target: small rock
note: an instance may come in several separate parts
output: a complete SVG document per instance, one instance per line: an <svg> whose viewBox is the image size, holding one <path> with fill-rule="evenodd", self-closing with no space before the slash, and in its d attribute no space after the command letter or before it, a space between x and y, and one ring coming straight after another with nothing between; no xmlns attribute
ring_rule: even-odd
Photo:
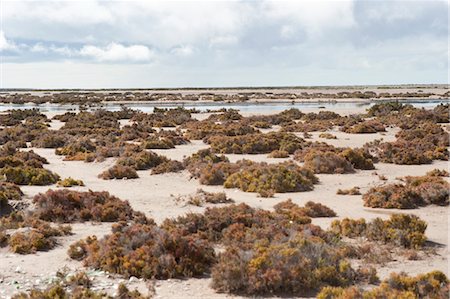
<svg viewBox="0 0 450 299"><path fill-rule="evenodd" d="M134 282L138 280L136 277L132 276L129 278L129 282Z"/></svg>

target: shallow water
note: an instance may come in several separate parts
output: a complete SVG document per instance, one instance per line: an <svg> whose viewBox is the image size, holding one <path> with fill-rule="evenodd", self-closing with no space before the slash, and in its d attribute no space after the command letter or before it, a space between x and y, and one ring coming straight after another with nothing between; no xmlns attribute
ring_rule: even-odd
<svg viewBox="0 0 450 299"><path fill-rule="evenodd" d="M333 110L357 108L364 107L368 108L376 103L381 101L375 102L309 102L291 103L287 102L273 103L224 103L220 102L214 103L191 103L187 104L165 103L128 103L124 104L114 103L106 103L89 107L88 110L95 110L101 108L110 111L119 111L123 106L138 110L145 112L152 112L155 107L174 108L182 106L187 109L194 108L200 111L214 110L222 108L235 109L244 112L251 112L255 113L272 111L273 112L282 111L290 108L307 109L322 108L326 110ZM58 104L53 104L49 103L37 105L37 104L27 103L29 104L0 104L0 113L12 109L28 109L37 108L43 112L64 112L78 109L78 105ZM410 104L416 107L421 108L432 108L442 103L449 103L449 99L443 99L439 100L403 100L400 102Z"/></svg>

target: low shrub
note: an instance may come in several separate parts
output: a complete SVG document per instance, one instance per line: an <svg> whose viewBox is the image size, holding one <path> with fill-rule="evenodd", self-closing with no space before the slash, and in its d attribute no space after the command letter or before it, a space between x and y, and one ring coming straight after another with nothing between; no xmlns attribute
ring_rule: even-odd
<svg viewBox="0 0 450 299"><path fill-rule="evenodd" d="M202 189L197 189L196 193L187 197L187 203L193 205L198 206L202 206L205 204L209 203L213 204L228 203L233 203L234 201L226 196L225 192L209 192L205 191Z"/></svg>
<svg viewBox="0 0 450 299"><path fill-rule="evenodd" d="M289 162L274 164L248 162L246 166L240 167L239 171L232 174L227 177L224 183L224 188L238 188L246 192L258 192L270 190L281 193L288 192L292 192L309 191L313 189L313 185L319 181L310 170L301 167L294 163Z"/></svg>
<svg viewBox="0 0 450 299"><path fill-rule="evenodd" d="M384 220L377 218L368 223L366 223L364 219L355 220L346 218L342 220L334 220L331 225L331 230L335 233L351 238L360 237L364 237L371 241L379 241L385 243L390 243L407 248L421 248L426 240L425 231L427 227L426 223L415 215L393 214L388 220Z"/></svg>
<svg viewBox="0 0 450 299"><path fill-rule="evenodd" d="M9 201L12 200L21 200L23 193L20 188L16 185L12 183L4 182L0 182L0 210L1 210L7 206Z"/></svg>
<svg viewBox="0 0 450 299"><path fill-rule="evenodd" d="M450 176L448 171L446 170L434 169L426 173L427 176L446 177L448 177Z"/></svg>
<svg viewBox="0 0 450 299"><path fill-rule="evenodd" d="M439 271L434 271L424 274L420 274L414 277L409 276L405 273L391 273L390 277L382 282L380 286L369 290L363 290L353 286L347 288L337 287L324 287L317 295L317 299L335 299L358 298L443 298L448 298L450 294L450 287L449 282L445 274Z"/></svg>
<svg viewBox="0 0 450 299"><path fill-rule="evenodd" d="M6 181L20 185L50 185L56 183L59 179L59 175L56 174L46 169L41 168L27 167L7 167L0 169L0 174L4 176Z"/></svg>
<svg viewBox="0 0 450 299"><path fill-rule="evenodd" d="M372 188L363 195L364 205L375 208L395 208L404 209L415 208L432 204L446 206L449 204L450 184L440 177L427 176L409 177L405 177L405 185L399 184L391 184Z"/></svg>
<svg viewBox="0 0 450 299"><path fill-rule="evenodd" d="M269 244L257 243L249 250L244 250L238 247L229 247L219 257L218 263L212 268L212 286L216 291L230 293L238 293L249 295L274 294L281 294L300 295L306 292L317 290L324 286L330 285L335 286L345 286L357 281L356 272L347 261L343 260L333 247L325 243L297 234L286 240Z"/></svg>
<svg viewBox="0 0 450 299"><path fill-rule="evenodd" d="M345 126L341 128L341 130L347 133L357 134L366 133L371 133L384 132L386 131L385 127L380 121L376 120L367 120L362 122L355 124L351 126Z"/></svg>
<svg viewBox="0 0 450 299"><path fill-rule="evenodd" d="M33 202L36 207L33 214L40 219L48 221L65 222L90 221L112 222L121 221L128 221L140 217L145 218L139 212L134 212L127 201L123 201L116 197L111 195L107 192L93 192L95 191L81 192L73 191L65 189L49 190L45 193L40 193L33 198Z"/></svg>
<svg viewBox="0 0 450 299"><path fill-rule="evenodd" d="M149 279L161 279L203 276L208 271L215 260L214 250L208 241L200 239L194 236L184 236L174 231L169 232L154 225L135 224L131 225L121 223L114 226L112 234L106 236L102 239L91 238L86 242L80 241L70 249L79 253L75 256L79 259L83 257L84 265L123 275L127 277L133 276ZM75 251L76 246L81 248Z"/></svg>
<svg viewBox="0 0 450 299"><path fill-rule="evenodd" d="M304 158L305 163L304 166L310 169L316 173L329 173L327 174L338 173L342 174L345 173L353 173L354 169L351 163L341 156L333 152L310 151Z"/></svg>
<svg viewBox="0 0 450 299"><path fill-rule="evenodd" d="M73 177L69 177L59 181L57 183L58 186L63 187L81 186L84 186L84 182L82 180L78 180L71 178Z"/></svg>
<svg viewBox="0 0 450 299"><path fill-rule="evenodd" d="M46 251L53 248L56 244L56 241L52 238L47 238L42 234L34 230L30 230L25 232L16 232L10 236L9 241L10 250L15 253L22 254L28 254L33 253L37 251Z"/></svg>
<svg viewBox="0 0 450 299"><path fill-rule="evenodd" d="M359 187L354 187L350 189L338 189L337 192L338 195L361 195L361 193Z"/></svg>
<svg viewBox="0 0 450 299"><path fill-rule="evenodd" d="M185 169L184 164L181 162L174 160L170 160L166 161L153 168L152 169L151 174L158 174L174 172L179 172Z"/></svg>
<svg viewBox="0 0 450 299"><path fill-rule="evenodd" d="M334 135L333 134L324 132L325 133L320 133L319 136L319 138L330 139L336 139L338 138Z"/></svg>
<svg viewBox="0 0 450 299"><path fill-rule="evenodd" d="M259 131L251 126L240 122L230 122L216 123L209 120L204 120L206 121L192 122L185 124L186 130L185 137L191 140L200 140L205 138L207 139L213 136L239 136L243 135L259 133Z"/></svg>
<svg viewBox="0 0 450 299"><path fill-rule="evenodd" d="M136 171L133 167L127 166L117 165L115 165L110 168L99 175L98 177L106 180L115 179L125 179L123 178L130 179L135 179L139 177Z"/></svg>
<svg viewBox="0 0 450 299"><path fill-rule="evenodd" d="M319 203L315 203L311 201L309 201L305 204L306 214L306 215L313 218L320 217L334 217L338 214L334 211L328 207Z"/></svg>
<svg viewBox="0 0 450 299"><path fill-rule="evenodd" d="M159 138L155 137L157 138L151 138L147 140L144 142L143 143L144 148L149 149L168 149L175 148L175 146L169 139L163 138Z"/></svg>
<svg viewBox="0 0 450 299"><path fill-rule="evenodd" d="M218 153L229 154L266 154L276 150L286 151L291 154L297 150L302 148L305 143L303 139L289 133L272 132L265 134L259 133L240 136L213 136L207 139L207 143L211 146L212 150Z"/></svg>
<svg viewBox="0 0 450 299"><path fill-rule="evenodd" d="M142 151L139 149L137 149L137 152L133 150L134 151L125 151L123 155L117 160L116 165L117 166L131 167L136 170L147 170L169 161L166 157L162 156L150 151Z"/></svg>
<svg viewBox="0 0 450 299"><path fill-rule="evenodd" d="M0 231L2 247L9 245L11 251L20 254L29 254L38 251L46 251L55 247L57 243L56 237L71 234L71 227L59 225L58 227L54 227L49 223L41 220L32 215L26 215L23 213L13 212L7 216L0 219ZM11 233L11 235L6 233L8 229L17 231Z"/></svg>
<svg viewBox="0 0 450 299"><path fill-rule="evenodd" d="M286 151L275 150L271 152L268 156L270 158L287 158L289 157L289 153Z"/></svg>
<svg viewBox="0 0 450 299"><path fill-rule="evenodd" d="M371 170L375 169L373 162L374 158L371 154L366 151L362 149L357 149L345 148L340 154L340 155L352 164L353 168L358 169L367 170Z"/></svg>

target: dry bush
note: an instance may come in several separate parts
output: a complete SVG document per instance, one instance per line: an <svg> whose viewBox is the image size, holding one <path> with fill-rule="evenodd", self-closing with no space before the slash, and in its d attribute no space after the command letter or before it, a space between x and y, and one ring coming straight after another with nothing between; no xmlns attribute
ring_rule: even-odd
<svg viewBox="0 0 450 299"><path fill-rule="evenodd" d="M64 147L66 143L70 140L70 135L62 133L58 131L50 131L50 129L48 132L39 135L31 141L31 145L34 147L41 148L57 148Z"/></svg>
<svg viewBox="0 0 450 299"><path fill-rule="evenodd" d="M23 232L17 232L11 235L8 242L10 247L10 250L15 253L22 254L27 254L34 253L37 251L46 251L52 249L56 245L56 241L52 238L47 238L39 232L34 230L30 230Z"/></svg>
<svg viewBox="0 0 450 299"><path fill-rule="evenodd" d="M169 232L154 225L134 224L130 225L119 223L113 227L113 232L100 240L93 238L74 244L70 249L77 259L83 258L84 265L123 275L127 277L133 276L151 279L161 279L191 277L198 277L209 271L210 267L215 261L214 251L208 241L200 239L194 236L184 236L176 231Z"/></svg>
<svg viewBox="0 0 450 299"><path fill-rule="evenodd" d="M306 215L313 218L320 217L335 217L337 213L328 207L319 203L315 203L311 201L308 201L305 205Z"/></svg>
<svg viewBox="0 0 450 299"><path fill-rule="evenodd" d="M312 170L316 173L326 173L330 174L333 173L338 173L342 174L345 173L353 173L354 169L351 163L341 156L333 152L310 151L304 158L305 163L304 166Z"/></svg>
<svg viewBox="0 0 450 299"><path fill-rule="evenodd" d="M206 121L192 122L185 124L186 130L185 137L191 140L199 140L213 136L217 135L226 136L239 136L243 135L259 133L259 131L251 126L240 122L232 122L216 123L210 120L204 120Z"/></svg>
<svg viewBox="0 0 450 299"><path fill-rule="evenodd" d="M59 181L57 183L58 186L63 187L81 186L85 186L83 181L82 180L78 180L71 178L73 177L69 177Z"/></svg>
<svg viewBox="0 0 450 299"><path fill-rule="evenodd" d="M393 214L388 220L384 220L377 218L368 223L367 224L363 218L356 220L346 218L342 220L336 220L332 222L331 229L334 233L351 238L360 237L364 237L371 241L378 241L386 244L390 243L407 248L421 248L426 240L425 231L427 227L426 223L418 217L414 215L398 214Z"/></svg>
<svg viewBox="0 0 450 299"><path fill-rule="evenodd" d="M0 174L4 176L6 181L20 185L50 185L56 183L59 179L59 175L56 174L46 169L42 168L36 168L27 166L25 167L8 167L0 169Z"/></svg>
<svg viewBox="0 0 450 299"><path fill-rule="evenodd" d="M189 195L186 199L188 204L194 205L197 206L202 206L205 204L209 203L213 204L228 203L234 203L234 200L226 196L225 192L209 192L205 191L202 189L197 189L197 190L194 195Z"/></svg>
<svg viewBox="0 0 450 299"><path fill-rule="evenodd" d="M168 149L175 148L175 146L169 139L165 138L151 137L143 142L143 145L145 149Z"/></svg>
<svg viewBox="0 0 450 299"><path fill-rule="evenodd" d="M65 160L70 160L68 161L77 160L81 160L83 161L88 154L92 154L96 151L97 147L94 142L92 142L89 138L83 137L85 138L80 138L74 139L66 143L63 147L59 147L55 149L55 155L61 155L65 156Z"/></svg>
<svg viewBox="0 0 450 299"><path fill-rule="evenodd" d="M319 138L332 139L336 139L338 138L334 135L330 133L324 132L325 133L320 133L319 136Z"/></svg>
<svg viewBox="0 0 450 299"><path fill-rule="evenodd" d="M115 179L125 179L123 178L130 179L135 179L139 177L136 171L133 167L127 166L117 165L115 165L110 168L99 175L98 177L106 180Z"/></svg>
<svg viewBox="0 0 450 299"><path fill-rule="evenodd" d="M237 165L243 164L238 172L235 172L227 177L224 183L224 188L238 188L246 192L258 192L272 190L279 193L309 191L313 189L313 185L319 181L310 170L301 167L294 163L288 162L276 164L258 163L247 161L242 161Z"/></svg>
<svg viewBox="0 0 450 299"><path fill-rule="evenodd" d="M338 189L337 192L338 195L361 195L361 193L359 187L354 187L350 189Z"/></svg>
<svg viewBox="0 0 450 299"><path fill-rule="evenodd" d="M345 159L350 162L355 169L370 170L375 169L373 162L374 158L372 155L363 149L358 149L346 148L339 154Z"/></svg>
<svg viewBox="0 0 450 299"><path fill-rule="evenodd" d="M431 176L425 175L426 176L410 177L405 177L405 185L401 184L391 184L372 188L363 195L364 205L367 206L377 208L392 208L407 209L434 204L443 206L447 206L449 204L450 184L440 177Z"/></svg>
<svg viewBox="0 0 450 299"><path fill-rule="evenodd" d="M0 182L0 211L7 206L9 201L12 200L21 200L23 193L20 188L20 187L12 183L4 182Z"/></svg>
<svg viewBox="0 0 450 299"><path fill-rule="evenodd" d="M220 255L218 263L212 269L212 287L217 291L250 295L273 294L280 294L301 295L308 291L318 290L323 286L346 286L357 281L356 272L347 261L343 260L339 253L331 246L313 238L308 238L301 234L295 234L285 241L273 242L269 244L257 243L249 250L244 250L238 247L228 247L225 252Z"/></svg>
<svg viewBox="0 0 450 299"><path fill-rule="evenodd" d="M428 122L416 124L410 128L404 129L397 134L397 140L394 142L381 142L379 140L365 144L365 148L379 158L381 162L410 165L423 164L428 164L435 160L448 160L449 153L447 148L450 144L448 132L444 131L440 125L435 124Z"/></svg>
<svg viewBox="0 0 450 299"><path fill-rule="evenodd" d="M259 133L240 136L213 136L207 139L208 144L210 144L212 150L218 153L229 154L233 153L236 154L266 154L276 150L286 151L290 154L303 147L305 143L303 139L289 133L272 132L265 134Z"/></svg>
<svg viewBox="0 0 450 299"><path fill-rule="evenodd" d="M371 133L384 132L386 131L385 127L380 121L376 120L367 120L362 122L355 124L351 126L345 126L341 128L342 131L348 133L356 134L367 133Z"/></svg>
<svg viewBox="0 0 450 299"><path fill-rule="evenodd" d="M425 274L420 274L414 277L409 276L405 273L391 273L390 277L382 282L380 286L369 290L363 290L354 286L346 288L338 287L324 287L317 296L318 299L333 299L360 298L439 298L441 299L448 298L450 294L450 287L449 282L445 274L439 271L433 271Z"/></svg>
<svg viewBox="0 0 450 299"><path fill-rule="evenodd" d="M145 170L150 169L170 160L165 157L157 154L151 151L142 151L139 149L134 149L129 151L125 151L117 161L116 164L118 166L122 166L131 167L136 170Z"/></svg>
<svg viewBox="0 0 450 299"><path fill-rule="evenodd" d="M184 164L181 162L174 160L169 160L167 161L166 161L153 168L152 169L151 174L158 174L174 172L174 173L179 172L185 169Z"/></svg>
<svg viewBox="0 0 450 299"><path fill-rule="evenodd" d="M81 192L73 191L65 189L58 190L49 190L45 193L40 193L33 198L33 202L36 207L33 213L35 216L43 220L61 222L94 221L111 222L122 221L126 221L142 216L139 212L134 212L127 201L123 201L116 197L111 195L107 192L93 192L95 191Z"/></svg>
<svg viewBox="0 0 450 299"><path fill-rule="evenodd" d="M275 150L270 153L269 153L268 157L271 158L287 158L289 157L289 153L286 151Z"/></svg>
<svg viewBox="0 0 450 299"><path fill-rule="evenodd" d="M13 212L7 216L0 219L0 232L2 247L9 245L11 251L20 254L29 254L38 251L46 251L52 249L57 245L57 241L55 237L67 235L71 234L71 227L61 225L57 227L52 226L50 223L41 220L32 215L26 215L22 213ZM7 229L14 230L20 229L10 234L6 233Z"/></svg>
<svg viewBox="0 0 450 299"><path fill-rule="evenodd" d="M444 177L448 177L450 176L448 171L446 170L434 169L426 173L427 176L431 176Z"/></svg>

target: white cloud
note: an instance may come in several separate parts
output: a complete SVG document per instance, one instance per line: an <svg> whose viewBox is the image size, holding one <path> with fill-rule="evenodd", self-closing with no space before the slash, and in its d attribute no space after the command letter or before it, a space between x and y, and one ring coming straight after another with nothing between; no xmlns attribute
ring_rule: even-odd
<svg viewBox="0 0 450 299"><path fill-rule="evenodd" d="M79 52L79 55L93 59L100 62L122 62L126 61L131 62L148 62L154 57L154 53L147 47L142 45L136 45L126 46L116 43L111 43L103 48L91 45L87 45L82 47Z"/></svg>
<svg viewBox="0 0 450 299"><path fill-rule="evenodd" d="M182 46L176 47L171 50L171 54L172 53L178 56L186 57L191 55L194 53L194 49L192 46L188 45L184 45Z"/></svg>
<svg viewBox="0 0 450 299"><path fill-rule="evenodd" d="M14 42L7 39L6 39L5 35L3 31L0 31L0 51L17 50L17 47Z"/></svg>

